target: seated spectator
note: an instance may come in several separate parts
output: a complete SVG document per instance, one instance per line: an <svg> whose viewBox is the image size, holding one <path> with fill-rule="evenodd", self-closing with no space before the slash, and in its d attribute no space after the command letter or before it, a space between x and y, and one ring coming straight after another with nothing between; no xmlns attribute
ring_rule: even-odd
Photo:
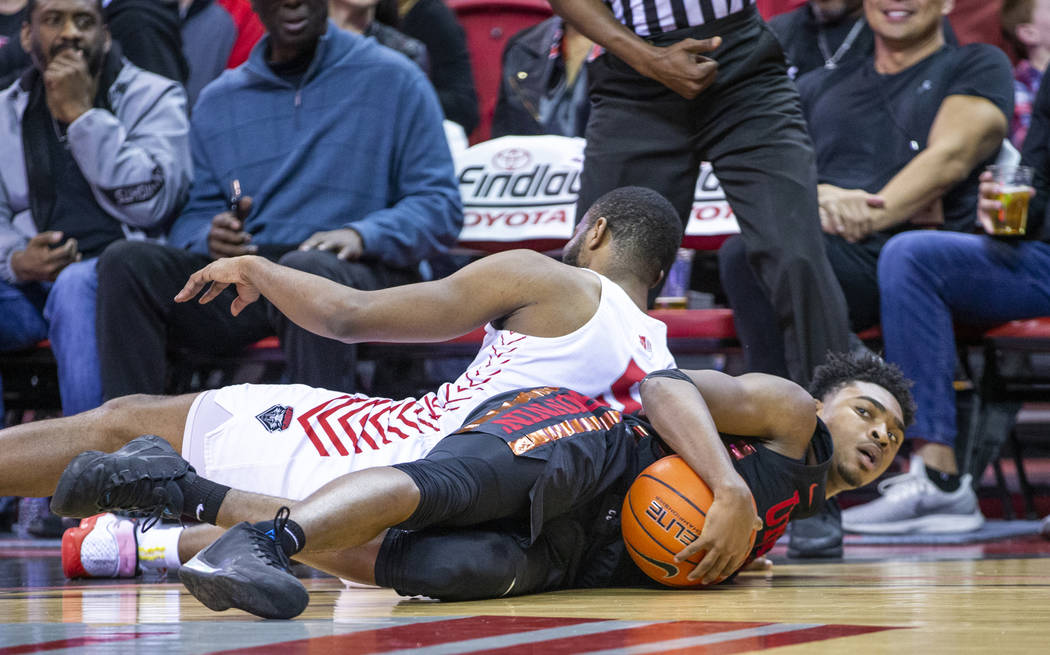
<svg viewBox="0 0 1050 655"><path fill-rule="evenodd" d="M793 79L819 67L836 68L871 54L873 46L873 35L863 16L862 0L809 0L806 4L792 11L772 17L768 22L781 44L789 67L789 74Z"/></svg>
<svg viewBox="0 0 1050 655"><path fill-rule="evenodd" d="M1032 104L1037 93L1043 75L1050 60L1050 0L1008 0L1003 4L1002 25L1004 39L1020 58L1014 69L1015 93L1014 113L1010 130L1010 138L1014 145L1021 149L1031 120Z"/></svg>
<svg viewBox="0 0 1050 655"><path fill-rule="evenodd" d="M1050 193L1050 87L1045 85L1038 90L1021 163L1035 168L1035 192L1028 210L1028 228L1024 237L993 237L985 235L914 232L891 237L879 262L879 288L882 305L882 334L888 360L896 362L916 385L912 388L919 409L916 423L906 433L916 447L910 470L885 486L885 493L878 500L842 511L843 528L859 532L937 532L975 530L984 523L969 473L961 474L954 447L960 430L955 422L955 341L952 322L984 326L1015 319L1050 316L1050 222L1046 218ZM983 178L978 216L985 231L992 232L992 219L1002 207L995 197L997 187L986 172Z"/></svg>
<svg viewBox="0 0 1050 655"><path fill-rule="evenodd" d="M405 35L395 28L376 20L376 10L379 0L329 0L329 14L333 22L342 29L373 38L382 45L395 50L406 56L418 65L421 69L429 74L429 60L426 47L420 40Z"/></svg>
<svg viewBox="0 0 1050 655"><path fill-rule="evenodd" d="M95 336L96 266L98 254L115 241L157 232L184 201L191 173L184 91L179 84L144 71L122 59L114 49L97 0L30 0L23 9L24 23L17 38L22 49L31 54L33 65L0 96L0 215L0 350L21 349L49 337L58 368L58 379L63 411L70 415L96 407L103 400ZM23 499L20 509L20 533L59 537L62 525L47 509L47 499Z"/></svg>
<svg viewBox="0 0 1050 655"><path fill-rule="evenodd" d="M991 325L1011 320L1050 315L1050 224L1046 217L1050 195L1050 87L1043 85L1037 96L1021 162L1035 169L1035 194L1030 203L1026 236L1008 238L923 231L897 235L887 243L878 270L883 319L882 330L887 359L898 364L914 384L913 391L918 409L916 423L905 435L914 440L913 465L907 473L887 481L884 495L872 502L842 511L845 530L861 532L917 533L974 530L983 523L969 472L960 476L955 451L957 433L954 381L956 355L953 322L971 325ZM985 231L992 232L992 220L1002 205L994 198L998 187L986 173L982 178L978 218Z"/></svg>
<svg viewBox="0 0 1050 655"><path fill-rule="evenodd" d="M372 41L339 29L327 20L326 0L308 0L292 5L276 0L255 0L254 6L268 32L245 65L224 73L202 92L191 121L191 140L195 174L188 203L170 230L168 246L128 241L106 251L99 264L98 334L105 396L111 398L132 393L162 393L165 387L167 347L176 346L207 354L235 352L262 337L278 333L288 361L290 381L349 391L355 385L353 347L309 333L261 303L231 316L232 293L205 308L189 307L170 302L189 274L216 258L256 252L359 289L374 289L417 280L419 262L454 243L462 224L461 204L437 101L426 77L409 61ZM231 190L244 196L231 200Z"/></svg>
<svg viewBox="0 0 1050 655"><path fill-rule="evenodd" d="M107 246L128 237L157 233L185 200L191 174L185 95L180 85L141 70L110 49L110 38L95 0L30 0L21 42L36 62L19 80L0 94L0 189L0 295L0 349L26 347L49 337L57 360L63 409L70 414L96 407L102 399L94 334L96 259Z"/></svg>
<svg viewBox="0 0 1050 655"><path fill-rule="evenodd" d="M396 0L396 12L384 7L382 1L377 9L377 19L424 43L427 48L430 66L430 78L437 92L445 117L461 125L466 133L470 134L479 123L479 110L472 69L465 33L454 14L442 0ZM389 4L394 4L395 0L390 0Z"/></svg>
<svg viewBox="0 0 1050 655"><path fill-rule="evenodd" d="M820 217L827 254L847 300L852 328L858 331L879 323L877 264L882 247L896 232L934 226L960 231L971 231L981 169L994 158L1007 131L1013 95L1009 60L1000 50L982 43L957 48L945 43L941 17L950 5L949 0L917 0L911 12L891 11L877 0L864 0L866 18L874 33L874 55L833 70L817 69L798 81L803 108L816 151ZM775 328L776 318L752 271L741 238L732 238L719 251L721 274L750 370L783 375L786 371L782 336Z"/></svg>
<svg viewBox="0 0 1050 655"><path fill-rule="evenodd" d="M601 49L572 26L556 16L516 33L508 40L503 52L499 95L492 122L491 136L556 134L564 136L583 136L589 112L588 84L585 64L594 59Z"/></svg>
<svg viewBox="0 0 1050 655"><path fill-rule="evenodd" d="M0 88L7 88L20 71L30 65L29 59L21 45L20 34L21 28L27 14L26 8L27 0L0 0Z"/></svg>

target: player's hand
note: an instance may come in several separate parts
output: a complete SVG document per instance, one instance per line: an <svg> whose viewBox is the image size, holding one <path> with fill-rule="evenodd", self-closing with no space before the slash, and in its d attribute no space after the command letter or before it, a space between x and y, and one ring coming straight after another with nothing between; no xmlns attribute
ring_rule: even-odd
<svg viewBox="0 0 1050 655"><path fill-rule="evenodd" d="M754 502L749 489L741 482L740 486L721 490L716 494L707 514L700 537L675 556L676 561L685 561L702 551L706 552L699 563L687 577L691 580L700 580L704 585L718 582L730 576L742 566L749 555L752 533L762 528L762 522L756 513Z"/></svg>
<svg viewBox="0 0 1050 655"><path fill-rule="evenodd" d="M839 235L851 243L858 242L876 231L876 213L883 208L884 202L882 198L860 189L845 189L822 183L818 188L818 198L821 226L826 233Z"/></svg>
<svg viewBox="0 0 1050 655"><path fill-rule="evenodd" d="M359 233L351 228L343 228L334 230L317 232L299 246L299 250L322 250L336 253L337 258L346 261L356 261L362 256L364 247Z"/></svg>
<svg viewBox="0 0 1050 655"><path fill-rule="evenodd" d="M49 63L43 74L43 79L47 106L55 119L66 124L71 123L92 108L99 81L90 73L83 51L74 47L65 47Z"/></svg>
<svg viewBox="0 0 1050 655"><path fill-rule="evenodd" d="M667 47L653 47L651 58L639 67L639 72L660 82L685 98L692 99L712 84L717 77L718 63L714 60L702 55L716 49L722 44L722 38L716 37L700 40L690 38L684 39Z"/></svg>
<svg viewBox="0 0 1050 655"><path fill-rule="evenodd" d="M255 257L221 258L192 274L182 289L174 298L175 302L184 302L192 300L203 288L208 287L198 301L201 305L210 302L231 284L235 285L237 294L231 305L231 314L237 316L242 310L260 297L260 292L249 279L245 271Z"/></svg>
<svg viewBox="0 0 1050 655"><path fill-rule="evenodd" d="M24 250L12 252L10 260L12 270L19 281L53 281L66 266L81 259L83 255L79 252L76 239L71 238L62 243L63 233L59 231L46 231L36 235L30 239Z"/></svg>
<svg viewBox="0 0 1050 655"><path fill-rule="evenodd" d="M252 197L246 196L239 200L236 210L223 212L213 217L208 236L208 248L210 256L216 259L227 257L233 257L257 253L258 247L251 244L251 235L243 230L243 223L252 208Z"/></svg>
<svg viewBox="0 0 1050 655"><path fill-rule="evenodd" d="M980 179L977 218L979 223L986 233L993 234L995 230L995 225L1003 204L997 199L1000 191L1000 185L994 181L994 177L991 172L986 171L981 174ZM1029 198L1035 194L1035 188L1029 188Z"/></svg>

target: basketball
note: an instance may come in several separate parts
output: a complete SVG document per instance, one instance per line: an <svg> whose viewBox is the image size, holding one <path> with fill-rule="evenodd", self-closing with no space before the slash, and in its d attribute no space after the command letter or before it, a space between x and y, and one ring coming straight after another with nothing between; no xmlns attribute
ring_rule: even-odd
<svg viewBox="0 0 1050 655"><path fill-rule="evenodd" d="M707 485L685 462L680 456L672 455L658 460L645 469L633 482L624 500L621 523L622 533L628 552L638 567L652 579L662 584L675 587L688 587L701 586L701 581L686 578L703 557L703 550L685 562L676 562L673 556L698 538L705 521L706 513L713 500L713 494ZM750 540L753 547L755 536L754 532Z"/></svg>

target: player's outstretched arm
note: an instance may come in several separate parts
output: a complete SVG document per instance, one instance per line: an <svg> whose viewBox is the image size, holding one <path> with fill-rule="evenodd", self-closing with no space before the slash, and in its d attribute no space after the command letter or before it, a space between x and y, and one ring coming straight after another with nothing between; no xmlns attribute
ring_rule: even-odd
<svg viewBox="0 0 1050 655"><path fill-rule="evenodd" d="M469 265L444 279L372 291L357 290L318 276L279 265L256 255L217 260L193 274L175 298L176 303L189 301L204 291L198 302L209 302L230 285L235 285L238 294L230 309L235 315L262 295L297 325L317 334L347 342L366 341L442 341L459 336L492 320L509 315L521 308L550 297L554 287L570 268L532 251L513 251L488 256Z"/></svg>

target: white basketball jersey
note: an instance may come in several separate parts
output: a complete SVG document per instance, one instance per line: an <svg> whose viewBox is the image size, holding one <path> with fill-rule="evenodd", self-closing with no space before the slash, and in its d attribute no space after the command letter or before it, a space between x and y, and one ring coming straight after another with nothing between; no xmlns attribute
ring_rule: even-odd
<svg viewBox="0 0 1050 655"><path fill-rule="evenodd" d="M601 297L597 310L587 323L571 333L558 337L535 337L507 330L497 330L490 324L485 326L486 336L479 352L467 370L454 382L443 384L438 391L419 399L433 409L440 422L440 434L448 434L459 428L469 414L485 399L510 390L540 386L557 386L571 389L621 411L630 412L640 409L638 385L649 372L674 367L675 363L666 343L666 325L642 312L619 285L591 270L601 281Z"/></svg>

